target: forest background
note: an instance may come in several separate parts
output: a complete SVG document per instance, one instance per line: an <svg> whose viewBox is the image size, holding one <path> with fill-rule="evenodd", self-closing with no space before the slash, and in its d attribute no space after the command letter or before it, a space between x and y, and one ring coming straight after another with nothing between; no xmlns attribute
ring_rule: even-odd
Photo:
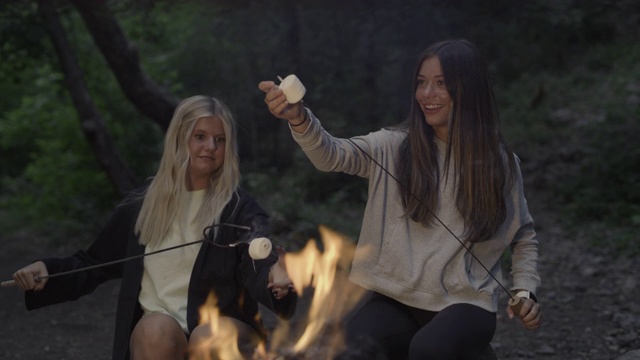
<svg viewBox="0 0 640 360"><path fill-rule="evenodd" d="M640 2L632 0L607 1L585 0L476 1L448 0L351 0L189 1L145 0L97 1L3 0L0 11L0 234L27 231L50 242L86 246L123 195L155 173L161 153L163 135L178 100L196 94L214 95L227 103L238 120L243 184L273 216L277 240L292 247L303 244L321 223L356 239L367 192L365 179L316 171L294 143L284 122L269 115L257 83L296 73L308 89L304 100L331 133L341 137L360 135L401 122L408 113L417 56L429 43L448 38L467 38L476 44L487 58L494 81L504 135L520 158L527 185L541 190L543 207L560 214L563 225L577 236L590 237L590 244L621 256L640 255L638 240L640 224L640 150L637 139L640 127Z"/></svg>

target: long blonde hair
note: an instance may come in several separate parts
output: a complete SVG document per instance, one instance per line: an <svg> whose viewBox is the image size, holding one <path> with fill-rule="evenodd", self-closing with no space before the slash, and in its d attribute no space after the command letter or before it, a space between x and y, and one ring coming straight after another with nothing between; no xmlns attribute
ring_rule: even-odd
<svg viewBox="0 0 640 360"><path fill-rule="evenodd" d="M182 207L183 202L179 201L187 195L186 176L190 161L189 139L198 120L203 117L215 116L221 119L225 133L225 157L222 167L212 174L210 183L205 192L203 202L196 216L195 224L200 230L219 220L223 209L231 199L241 180L238 155L235 122L231 112L224 103L215 98L198 95L183 100L176 109L165 137L164 148L158 171L143 196L143 203L135 225L135 232L139 237L140 244L156 246L164 239L178 213L185 211Z"/></svg>

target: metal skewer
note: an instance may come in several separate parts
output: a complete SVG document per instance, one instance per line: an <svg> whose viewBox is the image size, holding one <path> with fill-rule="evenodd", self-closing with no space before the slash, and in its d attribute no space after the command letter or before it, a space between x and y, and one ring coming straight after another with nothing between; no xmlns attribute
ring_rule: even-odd
<svg viewBox="0 0 640 360"><path fill-rule="evenodd" d="M80 268L44 276L38 276L34 277L35 282L39 282L44 279L52 278L90 270L117 264L129 261L164 252L192 245L204 242L208 242L219 247L234 247L247 241L242 241L230 244L223 245L215 243L215 241L208 239L207 231L214 227L221 226L228 226L247 230L251 230L251 227L225 223L221 223L206 227L203 231L204 238L199 240L178 245L151 252L133 256L121 259ZM5 288L17 286L15 280L8 280L0 283L0 287Z"/></svg>

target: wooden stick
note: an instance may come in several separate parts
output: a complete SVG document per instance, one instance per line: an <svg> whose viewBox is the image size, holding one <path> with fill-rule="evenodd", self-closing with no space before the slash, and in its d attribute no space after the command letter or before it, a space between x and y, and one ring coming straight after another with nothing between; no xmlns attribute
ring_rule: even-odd
<svg viewBox="0 0 640 360"><path fill-rule="evenodd" d="M0 283L0 287L4 288L5 287L12 287L16 286L15 280L7 280L9 281L4 281Z"/></svg>
<svg viewBox="0 0 640 360"><path fill-rule="evenodd" d="M515 315L519 317L520 312L524 302L520 297L516 296L513 297L512 297L508 300L508 304L511 308L514 311Z"/></svg>

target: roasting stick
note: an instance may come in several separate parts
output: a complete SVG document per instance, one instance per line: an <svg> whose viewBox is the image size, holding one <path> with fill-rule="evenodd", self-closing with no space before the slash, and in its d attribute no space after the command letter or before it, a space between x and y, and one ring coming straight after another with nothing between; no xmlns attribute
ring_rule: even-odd
<svg viewBox="0 0 640 360"><path fill-rule="evenodd" d="M508 304L513 311L516 315L517 316L519 315L524 302L521 297L516 296L512 296L512 295L508 293L509 297Z"/></svg>
<svg viewBox="0 0 640 360"><path fill-rule="evenodd" d="M52 278L90 270L103 267L117 264L168 251L196 244L204 242L209 242L214 245L220 247L234 247L243 243L252 244L245 241L224 245L218 244L211 240L208 240L205 235L205 238L199 240L178 245L151 252L112 261L89 266L81 268L34 278L37 283L44 279ZM255 259L259 259L266 250L267 246L269 253L271 249L270 242L267 244L268 239L264 238L259 238L260 242L256 242L261 248L256 248L257 245L252 246L257 250L252 249L251 256ZM209 229L218 226L228 226L248 230L252 229L249 227L231 224L222 223L207 227L204 231L205 233ZM15 280L8 280L0 283L0 287L5 288L17 286Z"/></svg>
<svg viewBox="0 0 640 360"><path fill-rule="evenodd" d="M39 276L34 277L35 282L39 282L44 279L52 278L71 274L117 264L141 258L147 256L152 255L179 248L192 245L206 241L206 239L196 240L198 241L189 242L184 244L178 245L148 253L146 253L117 260L109 262L103 263L98 264L63 272L48 275L39 277ZM15 280L9 280L0 283L0 287L12 287L16 286Z"/></svg>

